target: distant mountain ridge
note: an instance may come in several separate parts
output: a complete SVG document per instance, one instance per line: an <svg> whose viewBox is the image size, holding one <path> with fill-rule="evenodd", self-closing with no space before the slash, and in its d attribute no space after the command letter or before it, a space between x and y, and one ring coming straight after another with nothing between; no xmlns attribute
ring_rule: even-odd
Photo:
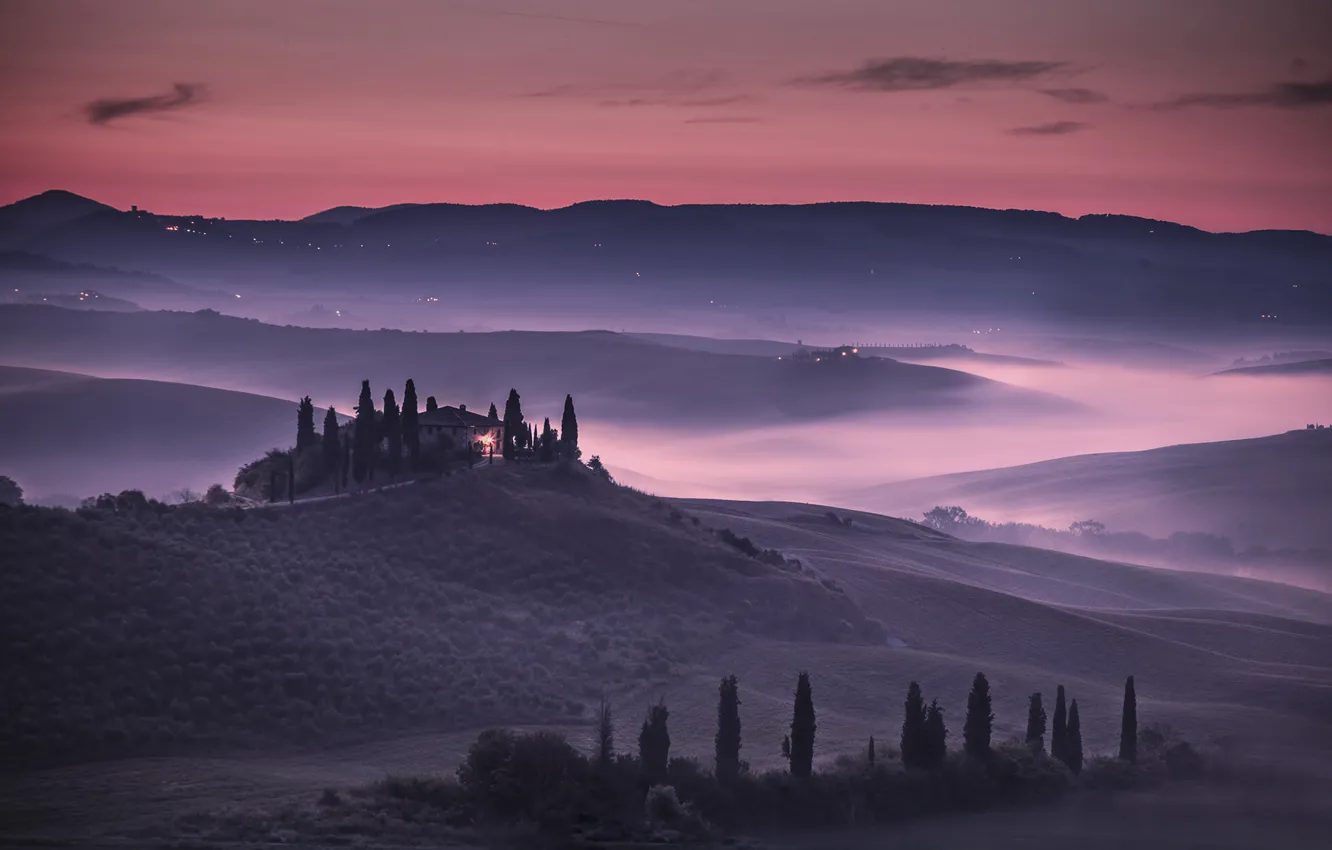
<svg viewBox="0 0 1332 850"><path fill-rule="evenodd" d="M519 298L559 290L566 299L617 297L707 302L968 310L995 316L1244 320L1280 315L1287 322L1327 322L1332 311L1332 236L1306 232L1211 233L1184 225L1119 215L1066 216L1048 212L866 202L795 205L663 205L633 200L587 201L549 211L515 204L402 204L382 208L336 207L297 221L254 221L119 211L85 198L43 195L0 209L0 249L23 250L66 261L144 269L187 281L196 276L266 280L271 287L333 288L364 293L369 279L379 287L436 288L440 297L472 298L479 287L499 287Z"/></svg>

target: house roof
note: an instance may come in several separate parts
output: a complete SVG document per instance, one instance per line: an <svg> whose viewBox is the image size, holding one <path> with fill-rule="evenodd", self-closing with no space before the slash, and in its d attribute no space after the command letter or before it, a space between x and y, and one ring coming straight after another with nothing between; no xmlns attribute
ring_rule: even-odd
<svg viewBox="0 0 1332 850"><path fill-rule="evenodd" d="M476 428L490 428L499 427L502 423L497 419L491 419L487 416L450 406L442 406L433 411L420 413L418 417L418 424L427 424L453 428L467 427Z"/></svg>

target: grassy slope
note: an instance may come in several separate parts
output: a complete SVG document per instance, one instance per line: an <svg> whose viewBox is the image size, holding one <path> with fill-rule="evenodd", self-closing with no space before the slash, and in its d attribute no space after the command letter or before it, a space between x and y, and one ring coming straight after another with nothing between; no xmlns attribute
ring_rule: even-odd
<svg viewBox="0 0 1332 850"><path fill-rule="evenodd" d="M412 376L423 395L437 395L441 404L502 402L515 381L524 388L549 387L551 396L524 395L531 417L541 406L557 414L565 392L575 394L582 416L661 422L691 421L703 427L722 427L733 417L769 420L815 419L857 411L981 404L1051 406L1059 400L949 369L883 361L836 364L796 364L763 357L717 354L652 344L608 332L415 333L282 327L212 314L156 312L119 315L0 305L0 359L39 366L163 375L173 380L248 389L291 398L311 394L320 405L354 397L359 378L369 378L377 393Z"/></svg>
<svg viewBox="0 0 1332 850"><path fill-rule="evenodd" d="M31 498L57 493L85 496L137 487L158 495L187 485L200 490L215 481L229 485L236 468L253 457L256 446L289 445L294 438L296 404L282 399L184 384L130 379L102 379L68 373L0 366L0 401L6 410L23 414L0 417L0 472L17 480Z"/></svg>
<svg viewBox="0 0 1332 850"><path fill-rule="evenodd" d="M993 520L1017 519L1062 528L1074 520L1096 518L1114 530L1132 530L1163 538L1176 531L1204 531L1231 537L1238 545L1332 547L1332 528L1323 518L1332 514L1332 431L1299 431L1262 438L1171 446L1149 451L1084 455L1013 467L933 477L884 485L851 496L847 501L870 508L918 516L935 505L961 505L971 513Z"/></svg>

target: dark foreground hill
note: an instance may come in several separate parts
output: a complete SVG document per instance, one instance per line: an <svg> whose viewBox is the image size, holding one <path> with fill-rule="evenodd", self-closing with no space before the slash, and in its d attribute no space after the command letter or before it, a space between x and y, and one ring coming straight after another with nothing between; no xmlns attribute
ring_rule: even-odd
<svg viewBox="0 0 1332 850"><path fill-rule="evenodd" d="M1171 446L1147 451L1083 455L1000 469L953 474L888 484L847 496L849 503L917 517L937 505L959 505L984 519L1029 522L1061 529L1078 520L1097 519L1113 530L1141 532L1156 537L1168 537L1176 531L1198 531L1228 537L1239 546L1332 548L1332 530L1325 518L1332 515L1332 429L1300 430L1263 438Z"/></svg>
<svg viewBox="0 0 1332 850"><path fill-rule="evenodd" d="M503 402L511 386L523 391L529 417L539 414L539 405L556 414L566 392L578 398L579 412L593 419L614 419L720 429L743 423L828 418L854 412L961 408L1051 411L1072 407L1060 400L954 370L872 359L851 362L797 363L766 357L718 354L663 346L604 331L575 332L422 333L281 327L206 311L187 313L161 311L119 315L0 305L0 360L37 366L160 376L175 380L297 398L312 394L317 404L349 409L360 379L369 378L377 394L412 377L423 394L436 395L442 404Z"/></svg>
<svg viewBox="0 0 1332 850"><path fill-rule="evenodd" d="M60 494L82 497L134 487L159 495L187 486L200 491L212 483L230 484L237 467L253 458L256 446L286 446L293 440L297 404L283 399L177 383L128 379L104 379L65 372L0 366L0 402L7 414L0 418L0 472L18 481L30 499Z"/></svg>
<svg viewBox="0 0 1332 850"><path fill-rule="evenodd" d="M161 506L127 499L77 513L41 508L0 509L0 639L8 655L0 749L8 756L90 755L252 743L320 743L504 723L578 721L602 692L662 681L710 652L760 639L883 645L883 631L844 594L795 564L749 558L656 500L609 484L577 464L514 469L495 466L393 491L309 505L251 510Z"/></svg>

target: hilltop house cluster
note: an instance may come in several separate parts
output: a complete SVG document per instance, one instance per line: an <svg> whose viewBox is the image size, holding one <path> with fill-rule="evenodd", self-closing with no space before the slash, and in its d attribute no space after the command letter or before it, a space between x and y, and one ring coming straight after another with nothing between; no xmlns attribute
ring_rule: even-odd
<svg viewBox="0 0 1332 850"><path fill-rule="evenodd" d="M448 406L431 408L428 400L427 410L418 416L418 433L424 442L426 437L436 441L443 439L449 444L461 450L469 449L477 455L491 454L496 448L504 445L505 428L503 420L468 410L464 403L456 407Z"/></svg>

